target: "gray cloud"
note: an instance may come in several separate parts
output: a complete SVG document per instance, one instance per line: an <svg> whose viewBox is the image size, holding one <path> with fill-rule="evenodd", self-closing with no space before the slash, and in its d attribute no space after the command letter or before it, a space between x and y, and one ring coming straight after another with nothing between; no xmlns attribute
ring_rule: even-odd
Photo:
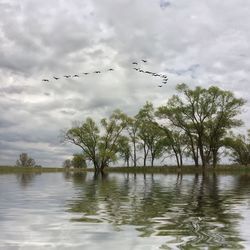
<svg viewBox="0 0 250 250"><path fill-rule="evenodd" d="M102 1L63 1L8 0L0 2L0 114L0 148L1 164L13 163L23 150L38 158L42 165L61 165L62 160L73 153L77 148L61 144L58 136L60 130L70 127L74 120L83 120L89 116L99 119L110 114L117 107L132 115L148 100L157 105L165 102L175 91L176 83L185 82L192 86L200 85L206 87L214 84L221 88L233 91L237 97L243 97L248 100L250 88L248 82L250 64L249 45L250 33L248 25L250 3L243 0L220 2L213 0L204 2L177 0L179 1L131 1L127 0L121 1L106 0ZM168 74L169 80L167 87L163 89L158 88L159 79L135 72L132 68L131 62L143 59L148 59L148 64L140 64L144 69ZM107 72L99 74L82 75L78 78L64 79L65 74L76 74L98 70L105 71L110 67L114 68L115 72ZM249 127L249 108L247 103L245 112L241 116ZM49 83L41 82L43 78L50 79ZM61 77L57 82L53 76Z"/></svg>

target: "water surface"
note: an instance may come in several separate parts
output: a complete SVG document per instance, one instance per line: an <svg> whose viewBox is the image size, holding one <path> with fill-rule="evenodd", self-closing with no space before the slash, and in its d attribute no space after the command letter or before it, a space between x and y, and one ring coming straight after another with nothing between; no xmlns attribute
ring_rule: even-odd
<svg viewBox="0 0 250 250"><path fill-rule="evenodd" d="M157 175L111 174L97 177L92 174L52 173L34 174L28 173L26 174L16 174L0 175L0 249L8 250L51 249L89 249L93 250L106 249L132 250L175 249L250 249L250 241L249 237L250 225L250 175L215 175L211 174L203 175Z"/></svg>

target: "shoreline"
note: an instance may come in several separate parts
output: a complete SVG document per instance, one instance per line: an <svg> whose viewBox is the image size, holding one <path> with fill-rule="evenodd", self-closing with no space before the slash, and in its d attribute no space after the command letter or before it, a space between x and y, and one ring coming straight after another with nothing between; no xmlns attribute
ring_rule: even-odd
<svg viewBox="0 0 250 250"><path fill-rule="evenodd" d="M205 173L203 172L210 173L250 173L250 166L234 165L219 165L215 168L208 166L204 169L200 166L199 167L191 166L183 166L181 169L176 166L157 166L151 167L149 166L145 167L141 166L133 167L134 166L128 167L109 167L104 170L105 173L131 173L154 174L178 174L201 173ZM58 167L50 167L34 168L26 167L4 166L0 166L0 174L3 173L44 173L67 172L73 172L77 173L82 172L94 172L94 168L80 169L66 169Z"/></svg>

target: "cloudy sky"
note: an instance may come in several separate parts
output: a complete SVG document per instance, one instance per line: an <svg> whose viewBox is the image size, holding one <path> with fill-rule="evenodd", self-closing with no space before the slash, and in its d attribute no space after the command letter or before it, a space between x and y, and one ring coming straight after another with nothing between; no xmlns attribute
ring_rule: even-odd
<svg viewBox="0 0 250 250"><path fill-rule="evenodd" d="M82 120L89 116L99 119L110 114L115 108L119 108L131 115L136 114L137 110L148 100L157 105L165 102L175 91L176 84L184 82L193 87L199 85L205 87L213 85L234 92L237 97L242 97L248 100L241 117L245 122L245 128L249 125L250 105L250 87L248 79L250 68L250 1L242 0L229 0L225 1L211 0L160 0L52 0L0 0L0 165L14 164L20 153L27 152L42 166L61 166L63 161L79 150L73 146L60 144L60 129L69 128L73 121ZM169 79L167 86L160 88L161 79L137 72L131 68L134 61L139 62L142 69L167 74ZM101 74L91 74L67 79L62 76L96 71L101 70ZM53 76L61 77L59 80L53 80ZM146 59L148 63L142 63L140 59ZM42 82L43 78L51 80L47 82ZM114 67L112 72L106 70Z"/></svg>

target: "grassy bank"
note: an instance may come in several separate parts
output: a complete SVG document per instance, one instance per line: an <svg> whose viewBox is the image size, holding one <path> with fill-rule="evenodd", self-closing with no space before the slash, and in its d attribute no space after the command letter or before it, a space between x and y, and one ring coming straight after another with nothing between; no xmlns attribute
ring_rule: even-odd
<svg viewBox="0 0 250 250"><path fill-rule="evenodd" d="M215 168L211 167L206 167L204 170L202 167L188 166L184 166L181 168L174 166L166 166L144 167L140 166L136 167L109 167L105 169L105 172L109 173L161 173L165 174L172 173L202 173L203 171L207 172L224 173L250 173L250 166L234 165L220 165ZM38 168L7 166L0 166L0 173L26 173L24 172L31 173L36 173L63 172L67 171L76 172L87 172L85 171L93 172L94 170L93 168L83 169L74 169L54 168L46 167Z"/></svg>
<svg viewBox="0 0 250 250"><path fill-rule="evenodd" d="M8 166L0 166L0 173L23 173L27 172L28 173L32 172L33 173L50 172L61 172L65 170L62 168L50 168L46 167L40 168L22 167Z"/></svg>
<svg viewBox="0 0 250 250"><path fill-rule="evenodd" d="M234 172L243 173L247 172L250 173L250 166L234 165L220 165L215 168L211 167L206 167L204 170L202 167L188 166L184 166L181 168L179 168L175 166L165 166L145 167L110 167L105 170L106 172L127 173L165 173L163 174L172 173L201 173L205 171L205 172L226 173L231 173L229 172L236 173Z"/></svg>

